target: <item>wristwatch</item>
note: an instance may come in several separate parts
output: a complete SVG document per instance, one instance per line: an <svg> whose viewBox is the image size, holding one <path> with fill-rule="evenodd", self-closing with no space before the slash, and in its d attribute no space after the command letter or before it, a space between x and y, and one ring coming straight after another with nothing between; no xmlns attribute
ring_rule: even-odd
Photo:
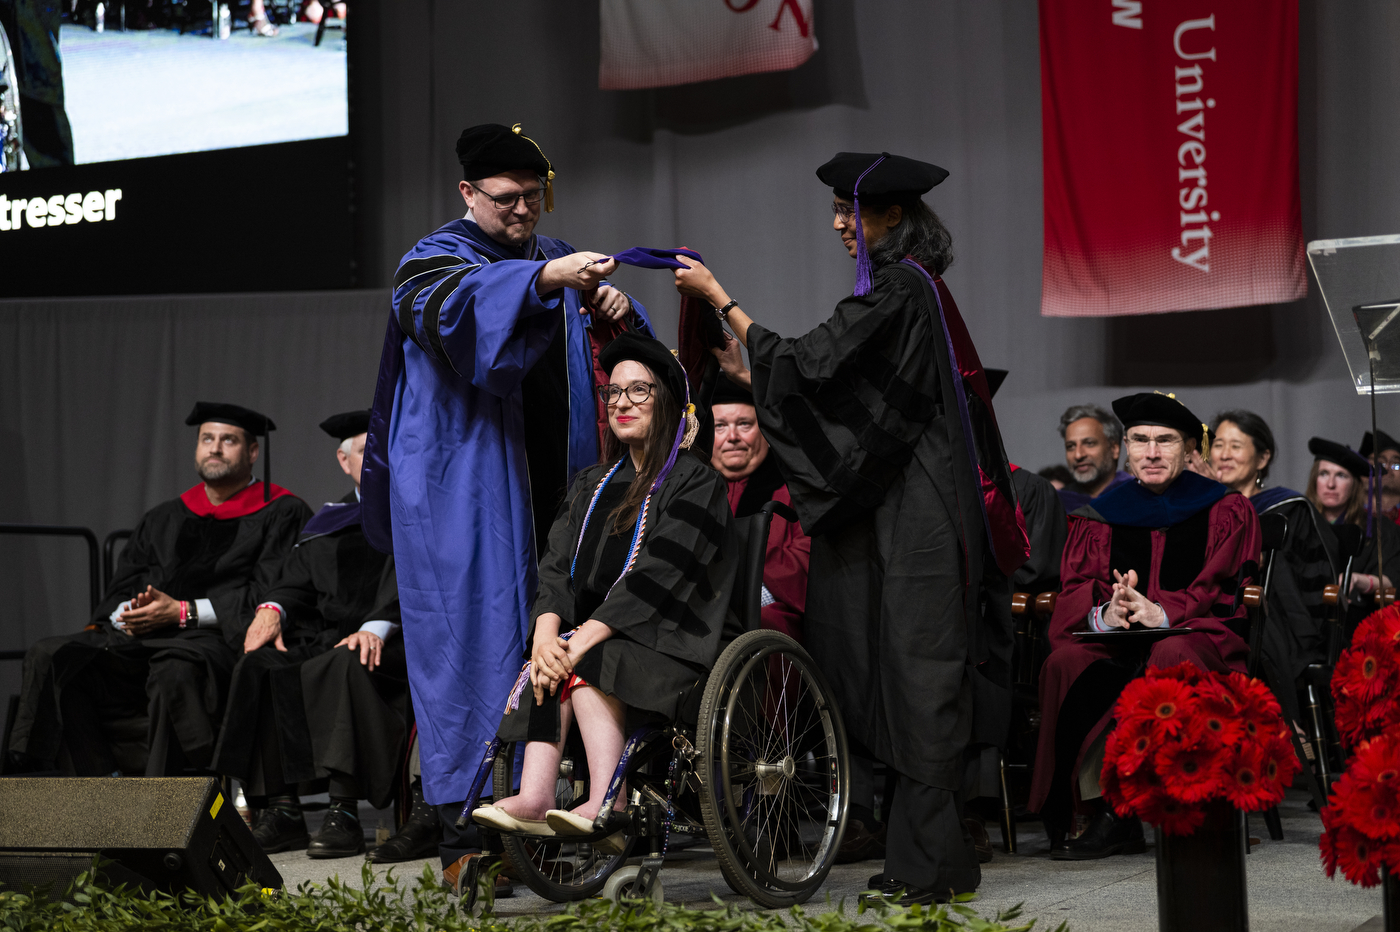
<svg viewBox="0 0 1400 932"><path fill-rule="evenodd" d="M727 314L730 309L736 307L738 302L732 299L722 307L717 307L713 308L715 314L721 322L727 322Z"/></svg>

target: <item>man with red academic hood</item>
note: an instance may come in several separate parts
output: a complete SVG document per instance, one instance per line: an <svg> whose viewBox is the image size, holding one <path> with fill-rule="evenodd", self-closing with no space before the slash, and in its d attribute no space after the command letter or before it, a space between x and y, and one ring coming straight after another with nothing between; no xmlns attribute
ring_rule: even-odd
<svg viewBox="0 0 1400 932"><path fill-rule="evenodd" d="M45 769L59 762L65 747L75 775L94 776L133 771L155 777L209 766L232 670L240 655L248 619L252 618L259 593L270 585L311 513L306 504L284 489L252 477L261 450L257 439L276 427L267 416L233 404L198 402L185 422L198 427L195 465L202 481L177 498L157 505L143 516L119 559L115 575L84 632L40 640L26 654L20 705L9 747L18 770ZM149 722L145 748L117 744L102 726L104 719L143 717Z"/></svg>
<svg viewBox="0 0 1400 932"><path fill-rule="evenodd" d="M710 408L715 432L710 463L727 481L729 505L736 518L757 514L766 502L775 500L791 507L791 498L776 459L769 456L769 445L759 429L752 394L722 375L718 376ZM771 523L765 557L761 615L762 627L782 632L801 642L801 619L805 608L810 541L798 522L791 522L776 513Z"/></svg>
<svg viewBox="0 0 1400 932"><path fill-rule="evenodd" d="M1246 621L1239 590L1252 582L1247 564L1260 558L1261 536L1254 509L1243 495L1186 468L1205 432L1203 423L1173 396L1144 392L1115 400L1112 408L1125 427L1129 469L1137 481L1124 483L1073 512L1061 567L1061 592L1050 626L1051 651L1042 668L1040 686L1042 720L1030 806L1040 812L1051 838L1053 859L1086 860L1145 850L1140 820L1117 817L1096 789L1102 743L1110 724L1110 709L1125 686L1148 666L1169 667L1188 661L1206 671L1244 670L1248 645L1241 635ZM1074 632L1105 631L1189 626L1194 633L1162 638L1145 647L1136 638L1122 644L1083 643ZM1093 819L1081 837L1066 841L1076 807Z"/></svg>

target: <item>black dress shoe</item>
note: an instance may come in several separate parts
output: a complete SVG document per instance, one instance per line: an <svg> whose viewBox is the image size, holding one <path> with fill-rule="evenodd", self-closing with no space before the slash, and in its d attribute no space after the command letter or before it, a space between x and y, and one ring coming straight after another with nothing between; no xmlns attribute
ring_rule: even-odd
<svg viewBox="0 0 1400 932"><path fill-rule="evenodd" d="M328 810L324 822L307 847L307 857L314 859L324 859L350 857L365 852L364 830L356 816L338 805L332 805Z"/></svg>
<svg viewBox="0 0 1400 932"><path fill-rule="evenodd" d="M1109 808L1105 808L1090 824L1083 834L1077 838L1066 842L1051 851L1052 860L1089 860L1100 859L1119 854L1135 854L1145 852L1146 846L1141 822L1137 817L1120 818Z"/></svg>
<svg viewBox="0 0 1400 932"><path fill-rule="evenodd" d="M881 860L885 859L887 830L885 825L878 825L873 832L862 820L852 819L848 822L846 834L836 854L836 863L841 864L853 863L866 860Z"/></svg>
<svg viewBox="0 0 1400 932"><path fill-rule="evenodd" d="M300 850L308 847L309 837L303 816L299 811L294 815L283 810L275 808L268 808L261 811L254 826L252 834L264 852L268 854L292 850Z"/></svg>
<svg viewBox="0 0 1400 932"><path fill-rule="evenodd" d="M413 809L408 820L387 840L369 851L366 859L372 863L394 863L437 856L442 837L441 821L437 809L423 801L420 790L415 786Z"/></svg>
<svg viewBox="0 0 1400 932"><path fill-rule="evenodd" d="M902 906L929 905L948 902L956 892L952 889L938 890L917 888L896 879L885 879L882 874L871 878L872 889L859 895L859 902L868 905L879 903ZM878 887L872 882L878 879L884 881Z"/></svg>

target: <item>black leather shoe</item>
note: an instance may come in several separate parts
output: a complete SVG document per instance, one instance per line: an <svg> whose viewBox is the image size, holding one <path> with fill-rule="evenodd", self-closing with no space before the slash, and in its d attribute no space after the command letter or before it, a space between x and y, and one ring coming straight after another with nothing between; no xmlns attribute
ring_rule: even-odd
<svg viewBox="0 0 1400 932"><path fill-rule="evenodd" d="M1105 808L1090 824L1083 834L1077 838L1066 842L1051 851L1052 860L1087 860L1100 859L1119 854L1136 854L1145 852L1146 848L1141 821L1136 817L1120 818L1109 808Z"/></svg>
<svg viewBox="0 0 1400 932"><path fill-rule="evenodd" d="M992 844L985 826L981 820L975 817L968 817L963 819L964 830L970 835L979 863L989 863L993 858L994 854Z"/></svg>
<svg viewBox="0 0 1400 932"><path fill-rule="evenodd" d="M868 905L882 902L886 904L906 907L916 905L929 905L937 903L947 903L956 892L950 889L939 891L917 888L896 879L884 879L883 875L877 875L870 880L882 879L883 883L878 887L859 895L859 902Z"/></svg>
<svg viewBox="0 0 1400 932"><path fill-rule="evenodd" d="M323 859L350 857L365 852L364 830L358 818L338 805L333 805L328 809L324 822L307 847L307 857L314 859Z"/></svg>
<svg viewBox="0 0 1400 932"><path fill-rule="evenodd" d="M420 790L415 786L414 793L414 805L408 820L388 840L368 851L367 860L373 863L395 863L437 856L442 837L441 823L437 808L424 803Z"/></svg>
<svg viewBox="0 0 1400 932"><path fill-rule="evenodd" d="M843 864L869 860L881 860L885 859L887 828L879 824L873 832L862 820L852 819L848 823L846 834L836 854L836 863Z"/></svg>
<svg viewBox="0 0 1400 932"><path fill-rule="evenodd" d="M294 815L275 808L269 808L261 811L252 832L254 837L264 852L268 854L292 850L305 849L310 841L304 818L299 811Z"/></svg>

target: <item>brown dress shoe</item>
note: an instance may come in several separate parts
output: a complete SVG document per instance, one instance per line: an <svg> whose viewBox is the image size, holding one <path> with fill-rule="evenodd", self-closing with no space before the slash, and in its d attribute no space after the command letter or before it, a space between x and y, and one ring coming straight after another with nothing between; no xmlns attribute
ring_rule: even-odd
<svg viewBox="0 0 1400 932"><path fill-rule="evenodd" d="M480 853L474 853L463 856L442 870L443 884L460 898L464 893L461 884L465 876L468 863L475 858L487 857L494 860L494 856ZM495 895L498 899L513 896L513 885L510 879L502 873L495 877Z"/></svg>
<svg viewBox="0 0 1400 932"><path fill-rule="evenodd" d="M985 826L980 819L973 817L968 817L963 819L964 828L972 838L973 844L979 863L989 863L993 858L993 847Z"/></svg>

